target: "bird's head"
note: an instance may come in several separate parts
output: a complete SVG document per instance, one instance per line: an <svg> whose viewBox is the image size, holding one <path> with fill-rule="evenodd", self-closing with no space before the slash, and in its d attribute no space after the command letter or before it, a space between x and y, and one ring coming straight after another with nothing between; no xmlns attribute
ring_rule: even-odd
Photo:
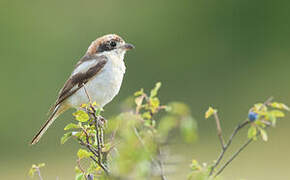
<svg viewBox="0 0 290 180"><path fill-rule="evenodd" d="M120 53L122 54L129 50L133 49L134 47L132 44L126 43L125 42L121 37L115 34L108 34L96 39L96 40L92 42L87 51L87 54L93 55L94 54L98 54L108 52Z"/></svg>

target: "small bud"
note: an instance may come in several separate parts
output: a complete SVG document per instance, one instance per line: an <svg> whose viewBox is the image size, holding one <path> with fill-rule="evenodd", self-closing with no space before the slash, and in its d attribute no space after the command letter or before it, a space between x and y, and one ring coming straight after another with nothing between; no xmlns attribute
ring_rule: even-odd
<svg viewBox="0 0 290 180"><path fill-rule="evenodd" d="M251 122L254 122L256 119L257 121L258 115L256 112L251 112L253 111L249 112L248 117Z"/></svg>
<svg viewBox="0 0 290 180"><path fill-rule="evenodd" d="M87 180L93 180L94 178L95 177L91 174L88 174L87 176Z"/></svg>

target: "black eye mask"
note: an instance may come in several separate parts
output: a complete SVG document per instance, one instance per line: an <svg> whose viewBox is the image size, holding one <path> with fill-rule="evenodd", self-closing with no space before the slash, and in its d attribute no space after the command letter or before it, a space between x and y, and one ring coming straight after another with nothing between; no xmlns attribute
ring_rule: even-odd
<svg viewBox="0 0 290 180"><path fill-rule="evenodd" d="M114 41L110 41L105 43L104 43L99 46L97 50L97 52L112 51L110 50L116 49L116 47L117 43Z"/></svg>

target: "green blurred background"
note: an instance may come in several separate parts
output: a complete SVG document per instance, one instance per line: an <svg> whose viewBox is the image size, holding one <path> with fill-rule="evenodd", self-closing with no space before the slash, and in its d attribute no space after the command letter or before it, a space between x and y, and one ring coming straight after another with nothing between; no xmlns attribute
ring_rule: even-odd
<svg viewBox="0 0 290 180"><path fill-rule="evenodd" d="M45 120L47 111L56 98L57 93L72 70L75 63L82 57L91 41L104 34L116 33L122 36L126 41L134 44L137 48L126 55L127 72L119 96L105 108L107 116L120 112L119 104L136 90L142 87L148 90L158 81L164 82L160 93L163 103L174 100L183 101L190 105L193 114L199 125L199 142L191 146L180 144L175 144L172 153L180 155L180 163L168 179L185 179L192 157L201 161L209 161L215 159L219 151L214 122L204 120L204 112L210 104L219 109L225 134L229 135L233 127L240 121L244 120L251 105L264 100L271 96L290 105L289 69L290 65L289 43L290 17L289 11L290 1L258 1L242 0L238 1L222 0L217 1L199 0L148 0L144 1L128 0L82 0L33 0L19 1L0 0L0 28L1 88L0 101L1 115L0 138L1 143L0 154L0 179L28 179L27 172L32 163L45 162L47 167L42 171L46 179L55 179L57 175L61 179L73 179L76 147L72 142L61 146L59 140L63 132L64 124L69 122L72 118L69 112L62 116L52 127L38 145L32 147L27 144ZM289 133L290 117L279 122L277 128L270 130L268 143L254 143L238 157L224 173L226 179L236 179L243 178L254 180L290 179L289 163L290 159L289 153L290 149ZM246 140L245 133L239 141Z"/></svg>

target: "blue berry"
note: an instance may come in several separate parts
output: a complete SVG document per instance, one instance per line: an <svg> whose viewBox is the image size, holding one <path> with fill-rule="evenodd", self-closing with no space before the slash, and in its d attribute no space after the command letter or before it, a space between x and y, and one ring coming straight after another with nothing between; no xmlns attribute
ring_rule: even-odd
<svg viewBox="0 0 290 180"><path fill-rule="evenodd" d="M258 118L258 114L255 112L249 112L248 117L251 122L253 122Z"/></svg>

